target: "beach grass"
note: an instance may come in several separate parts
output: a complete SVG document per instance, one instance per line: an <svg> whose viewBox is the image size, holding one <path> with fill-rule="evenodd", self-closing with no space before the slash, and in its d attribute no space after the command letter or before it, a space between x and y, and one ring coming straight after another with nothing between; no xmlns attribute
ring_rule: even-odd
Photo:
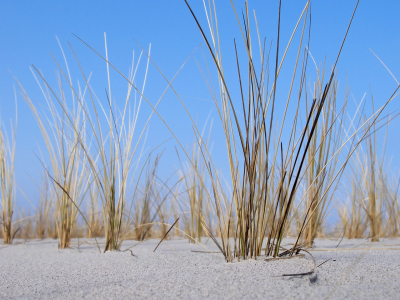
<svg viewBox="0 0 400 300"><path fill-rule="evenodd" d="M103 55L78 38L101 58L107 71L107 87L104 94L96 94L90 82L90 78L71 45L69 50L80 73L82 85L73 83L63 48L64 68L55 58L57 89L53 87L48 78L33 65L32 71L45 100L45 109L41 110L20 84L22 97L29 106L41 131L47 149L38 158L45 171L39 204L32 215L23 210L19 218L20 235L29 238L58 237L60 249L69 248L74 234L81 237L84 230L87 238L105 237L103 252L120 250L125 239L134 239L140 242L156 237L164 239L174 234L187 237L190 243L202 243L203 236L212 239L227 262L257 258L263 256L276 258L295 255L312 247L316 238L331 235L337 238L369 238L376 243L381 237L398 237L400 228L399 179L389 174L385 155L378 157L378 133L385 118L379 119L386 106L397 96L397 88L384 104L367 117L364 110L346 126L348 93L342 101L338 99L337 64L357 9L356 5L342 42L338 47L336 60L318 67L309 50L311 13L310 0L306 2L286 45L281 42L281 1L279 1L278 21L274 41L270 46L261 38L256 15L245 2L243 14L231 3L242 37L233 40L234 59L229 61L224 53L215 0L204 6L207 24L201 24L198 16L186 0L187 7L205 43L208 54L203 53L204 64L197 64L206 81L217 112L217 119L222 130L229 168L227 180L217 167L212 152L211 134L216 130L212 125L208 134L200 130L172 83L185 64L170 81L150 58L150 48L142 51L126 76L113 65L108 53L106 34ZM2 219L4 243L11 243L13 236L14 189L13 174L15 143L8 144L0 126L0 182L2 189ZM176 150L180 166L165 179L161 179L158 170L163 154L144 150L152 115L158 115L177 143ZM187 113L193 130L193 145L185 148L157 108L167 89L171 89ZM169 84L155 105L144 96L148 70L151 62ZM112 89L114 69L128 85L126 96L121 99ZM336 206L339 217L336 233L326 232L327 219ZM291 78L280 78L281 67L288 62L289 48L294 53ZM151 111L143 126L138 120L142 106L148 103ZM335 206L342 187L347 191L348 203ZM136 71L145 59L143 82L136 84ZM317 76L315 80L309 81L307 69L314 64ZM295 237L295 242L288 247L281 242L288 236ZM236 74L225 72L229 63L235 68ZM283 90L282 80L288 81ZM231 84L233 74L237 82ZM311 90L309 82L314 82Z"/></svg>

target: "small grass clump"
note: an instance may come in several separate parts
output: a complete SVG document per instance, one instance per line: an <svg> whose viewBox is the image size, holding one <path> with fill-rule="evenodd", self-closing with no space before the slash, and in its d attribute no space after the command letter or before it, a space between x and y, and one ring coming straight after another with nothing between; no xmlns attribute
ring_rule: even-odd
<svg viewBox="0 0 400 300"><path fill-rule="evenodd" d="M138 192L136 196L137 198L135 202L135 211L133 219L134 230L134 235L136 240L142 241L150 237L152 233L153 226L156 221L160 207L157 205L156 201L159 196L159 190L155 188L158 180L157 175L157 168L161 157L157 155L153 162L154 163L149 162L148 167L146 171L145 178L145 184L142 193Z"/></svg>
<svg viewBox="0 0 400 300"><path fill-rule="evenodd" d="M384 182L383 188L383 194L382 196L384 200L387 214L387 218L386 223L382 231L384 231L387 237L396 237L400 236L400 209L399 180L396 178L390 179L386 173L382 177L383 184Z"/></svg>
<svg viewBox="0 0 400 300"><path fill-rule="evenodd" d="M86 237L88 238L99 237L104 236L104 222L101 209L99 203L98 197L98 193L95 185L90 186L89 198L87 208L87 218L88 222L86 230Z"/></svg>
<svg viewBox="0 0 400 300"><path fill-rule="evenodd" d="M362 204L363 200L362 197L363 193L359 190L360 184L357 180L357 178L353 177L350 183L351 188L350 192L348 196L349 200L349 204L341 206L338 210L339 215L340 219L342 235L343 236L349 239L358 238L363 238L367 229L367 225L365 212L364 208Z"/></svg>
<svg viewBox="0 0 400 300"><path fill-rule="evenodd" d="M50 188L48 179L47 174L45 174L40 191L40 200L36 210L35 219L35 228L36 234L38 239L43 239L47 237L57 238L56 228L52 226L56 220L53 218L54 210L52 204L52 198L54 195L53 190Z"/></svg>
<svg viewBox="0 0 400 300"><path fill-rule="evenodd" d="M183 183L183 188L187 196L182 201L184 205L183 210L183 216L185 232L193 239L189 239L189 243L195 243L196 238L199 244L204 233L202 222L203 224L205 221L205 216L209 215L209 212L205 211L208 207L206 199L206 189L205 184L206 176L206 168L204 164L204 161L201 155L201 149L195 141L192 146L191 155L191 163L184 165L179 156L179 152L177 151L178 158L179 158L181 168L180 173L180 177ZM212 126L210 126L210 132L206 141L206 145L209 145L209 139Z"/></svg>

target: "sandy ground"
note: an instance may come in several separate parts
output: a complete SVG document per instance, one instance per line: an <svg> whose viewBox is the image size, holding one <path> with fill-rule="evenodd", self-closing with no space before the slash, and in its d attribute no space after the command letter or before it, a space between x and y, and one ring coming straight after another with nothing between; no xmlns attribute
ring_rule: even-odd
<svg viewBox="0 0 400 300"><path fill-rule="evenodd" d="M400 299L400 239L383 239L378 243L373 244L365 240L343 240L337 249L338 241L318 239L312 252L317 264L330 260L317 269L317 276L283 277L281 274L307 272L314 266L310 257L279 260L266 262L264 256L258 259L226 264L221 254L193 252L205 250L199 245L190 245L187 240L171 239L163 242L154 254L153 251L159 240L150 240L131 248L132 252L108 252L100 254L93 240L74 240L71 249L59 250L55 240L27 241L17 241L12 245L0 246L0 299L290 299ZM202 243L211 250L217 251L212 241L205 238ZM134 241L125 241L121 250L138 243ZM288 238L284 243L294 242Z"/></svg>

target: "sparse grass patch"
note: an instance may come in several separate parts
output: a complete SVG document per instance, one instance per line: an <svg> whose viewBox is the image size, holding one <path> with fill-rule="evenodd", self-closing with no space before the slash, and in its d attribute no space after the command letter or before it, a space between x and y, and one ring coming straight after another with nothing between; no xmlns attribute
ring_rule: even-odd
<svg viewBox="0 0 400 300"><path fill-rule="evenodd" d="M52 198L56 194L52 193L54 190L50 188L48 178L46 173L43 179L39 203L36 210L35 219L35 229L37 238L42 239L48 237L53 237L57 238L56 227L51 225L53 225L55 221L54 216L54 210L52 206L53 205Z"/></svg>
<svg viewBox="0 0 400 300"><path fill-rule="evenodd" d="M181 170L180 171L180 177L183 183L184 194L181 198L183 203L183 214L182 218L184 225L185 232L195 240L189 239L189 242L194 243L196 238L200 244L204 232L202 223L205 223L205 216L210 217L210 212L205 210L209 207L206 198L206 189L205 185L206 177L206 169L203 158L201 155L201 150L197 142L195 141L190 152L188 148L188 153L191 153L191 163L183 164L179 156L178 150L177 153L180 163ZM204 141L208 149L210 144L209 139L212 127L210 125L210 132L207 139ZM211 224L209 228L213 228ZM204 140L203 136L201 139Z"/></svg>

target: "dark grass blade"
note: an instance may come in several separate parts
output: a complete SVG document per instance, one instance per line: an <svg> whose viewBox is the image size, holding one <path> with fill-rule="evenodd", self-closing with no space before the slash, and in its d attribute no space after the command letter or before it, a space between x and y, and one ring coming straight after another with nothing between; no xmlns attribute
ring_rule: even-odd
<svg viewBox="0 0 400 300"><path fill-rule="evenodd" d="M178 217L171 227L169 229L165 234L158 244L157 245L153 251L154 252L156 251L159 246L166 237L171 230L172 230L175 225L179 220L179 217Z"/></svg>

